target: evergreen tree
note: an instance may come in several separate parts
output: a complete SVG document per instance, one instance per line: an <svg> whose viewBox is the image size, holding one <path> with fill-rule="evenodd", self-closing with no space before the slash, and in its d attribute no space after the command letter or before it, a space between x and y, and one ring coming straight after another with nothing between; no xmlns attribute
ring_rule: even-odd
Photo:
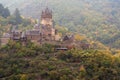
<svg viewBox="0 0 120 80"><path fill-rule="evenodd" d="M2 4L0 4L0 16L1 16L5 18L8 18L6 17L10 16L10 12L8 8L4 8Z"/></svg>
<svg viewBox="0 0 120 80"><path fill-rule="evenodd" d="M10 16L10 12L8 8L5 8L2 15L5 19L6 18L9 16Z"/></svg>
<svg viewBox="0 0 120 80"><path fill-rule="evenodd" d="M15 12L14 13L16 24L21 24L22 22L22 18L20 13L18 9L16 8Z"/></svg>

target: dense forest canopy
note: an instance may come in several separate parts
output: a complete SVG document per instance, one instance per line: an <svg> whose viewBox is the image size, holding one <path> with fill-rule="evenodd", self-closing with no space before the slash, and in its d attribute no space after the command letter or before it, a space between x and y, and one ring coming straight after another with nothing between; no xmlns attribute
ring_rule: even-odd
<svg viewBox="0 0 120 80"><path fill-rule="evenodd" d="M79 50L75 49L67 51L61 51L57 52L53 50L54 46L55 45L45 44L43 46L39 46L34 44L30 42L25 46L20 45L23 43L19 42L16 42L10 41L7 45L1 48L0 49L0 80L109 80L119 80L120 78L120 53L118 53L114 55L112 55L110 51L104 50L95 50L91 49L85 50Z"/></svg>
<svg viewBox="0 0 120 80"><path fill-rule="evenodd" d="M120 23L120 18L119 20L120 14L120 0L64 0L66 1L62 0L29 0L29 3L28 0L19 0L21 1L13 0L12 1L6 0L0 0L0 3L2 3L11 10L12 14L15 9L15 8L19 8L22 14L23 15L27 17L31 17L36 18L40 17L41 9L43 9L45 6L45 2L47 2L47 6L48 6L52 9L54 13L54 17L56 24L67 27L71 31L79 33L84 34L90 38L96 40L98 40L105 44L115 48L119 48L118 44L120 44L119 37L116 36L119 35ZM113 40L114 37L118 37L117 38Z"/></svg>

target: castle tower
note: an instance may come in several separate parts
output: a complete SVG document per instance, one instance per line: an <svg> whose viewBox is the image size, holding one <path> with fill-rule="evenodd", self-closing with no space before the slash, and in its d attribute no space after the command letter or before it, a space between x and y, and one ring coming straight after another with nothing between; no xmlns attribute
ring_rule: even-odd
<svg viewBox="0 0 120 80"><path fill-rule="evenodd" d="M41 28L42 36L47 40L54 40L55 32L55 30L53 26L52 12L52 11L47 8L43 11L42 10L41 19Z"/></svg>
<svg viewBox="0 0 120 80"><path fill-rule="evenodd" d="M42 11L41 18L41 24L45 26L50 27L51 25L51 28L53 24L52 17L52 11L47 8L46 7L45 11Z"/></svg>

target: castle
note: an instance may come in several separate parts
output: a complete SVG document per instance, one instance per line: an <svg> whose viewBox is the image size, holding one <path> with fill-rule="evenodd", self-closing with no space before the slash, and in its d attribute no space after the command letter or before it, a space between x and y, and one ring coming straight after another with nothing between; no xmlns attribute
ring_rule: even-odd
<svg viewBox="0 0 120 80"><path fill-rule="evenodd" d="M77 47L77 46L84 49L85 47L85 49L89 48L89 45L84 43L81 44L80 42L76 42L74 38L74 35L68 35L60 36L55 28L54 22L53 20L52 11L47 8L43 11L42 11L41 15L41 19L39 20L37 24L34 25L33 29L28 30L24 31L18 30L14 27L13 28L9 33L5 33L1 39L1 45L6 45L9 41L10 40L16 41L20 41L24 44L26 44L28 40L29 40L34 43L40 45L41 45L45 43L57 45L55 46L59 48L57 48L55 49L62 50L60 49L65 49L65 50L69 48Z"/></svg>
<svg viewBox="0 0 120 80"><path fill-rule="evenodd" d="M37 44L49 43L59 41L61 38L58 33L56 29L55 29L52 13L52 11L47 8L43 11L42 11L41 15L41 19L39 20L37 24L34 25L33 29L25 31L24 32L19 30L16 30L14 26L13 28L9 33L5 33L1 39L1 44L3 45L7 44L9 40L20 41L24 42L28 40Z"/></svg>

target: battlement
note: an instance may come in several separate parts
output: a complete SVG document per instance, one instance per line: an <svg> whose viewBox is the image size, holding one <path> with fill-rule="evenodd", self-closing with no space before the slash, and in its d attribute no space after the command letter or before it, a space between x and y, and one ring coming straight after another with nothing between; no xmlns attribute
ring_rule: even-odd
<svg viewBox="0 0 120 80"><path fill-rule="evenodd" d="M47 18L51 18L52 20L52 10L49 10L49 8L46 8L45 11L42 11L41 18L42 19Z"/></svg>

